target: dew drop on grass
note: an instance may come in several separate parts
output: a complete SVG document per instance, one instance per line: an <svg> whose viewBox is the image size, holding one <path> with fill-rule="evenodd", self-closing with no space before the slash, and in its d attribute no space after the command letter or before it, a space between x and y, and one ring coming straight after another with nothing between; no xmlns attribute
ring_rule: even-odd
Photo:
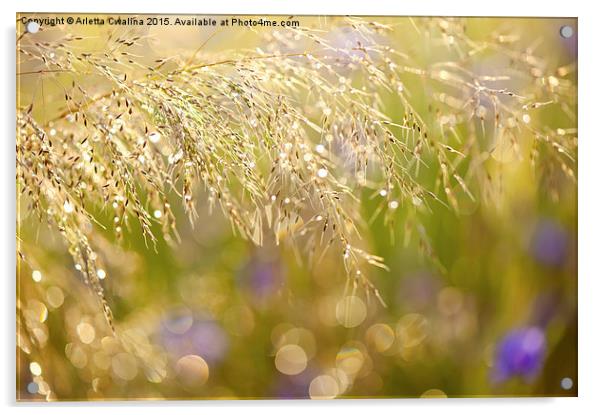
<svg viewBox="0 0 602 415"><path fill-rule="evenodd" d="M66 200L63 205L63 210L64 208L65 213L69 214L73 212L74 210L74 205L70 202L67 200Z"/></svg>
<svg viewBox="0 0 602 415"><path fill-rule="evenodd" d="M161 137L161 135L157 132L150 132L148 136L149 140L153 143L157 143L160 141Z"/></svg>
<svg viewBox="0 0 602 415"><path fill-rule="evenodd" d="M42 275L40 271L38 270L34 270L32 273L32 277L33 281L38 282L40 282L42 278Z"/></svg>
<svg viewBox="0 0 602 415"><path fill-rule="evenodd" d="M29 368L31 373L35 376L39 376L42 374L42 370L41 366L36 362L34 361L30 363Z"/></svg>

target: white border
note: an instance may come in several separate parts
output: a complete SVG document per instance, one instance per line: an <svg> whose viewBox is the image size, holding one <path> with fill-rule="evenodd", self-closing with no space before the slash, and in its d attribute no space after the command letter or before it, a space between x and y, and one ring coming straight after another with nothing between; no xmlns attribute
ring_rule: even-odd
<svg viewBox="0 0 602 415"><path fill-rule="evenodd" d="M392 1L380 0L366 1L332 0L328 1L316 0L302 0L296 2L277 0L257 0L253 1L237 0L229 0L209 2L192 2L184 0L164 1L148 1L142 4L135 1L128 2L116 0L79 2L75 4L66 0L57 0L42 3L34 0L21 0L18 4L18 11L43 12L76 12L137 13L143 11L149 13L257 14L311 14L398 15L422 15L427 16L440 15L463 16L540 16L573 17L577 15L585 1L569 1L553 4L549 1L545 4L520 0L506 0L498 2L476 2L467 0L445 1L439 0L415 1Z"/></svg>
<svg viewBox="0 0 602 415"><path fill-rule="evenodd" d="M602 353L600 322L602 298L602 275L600 263L601 212L602 164L602 89L602 64L599 53L602 36L601 15L591 0L566 0L562 2L514 0L488 1L462 0L364 1L300 0L296 2L280 0L246 1L219 0L212 2L188 0L138 1L111 0L70 2L66 0L41 1L23 0L9 4L4 0L2 4L2 75L0 79L4 96L1 103L2 127L1 167L2 201L0 205L0 217L3 221L0 252L2 268L2 282L1 356L4 360L0 380L1 403L8 412L31 413L41 411L60 414L85 412L92 415L113 411L132 413L158 414L172 409L184 414L211 411L257 414L276 413L299 414L311 411L339 411L348 414L363 414L367 412L396 413L502 414L546 411L545 414L591 413L602 407L601 357ZM125 12L232 14L321 14L508 16L557 16L579 18L579 316L579 398L551 399L528 398L518 399L392 400L364 400L328 402L290 401L236 401L176 403L166 402L119 403L27 405L15 404L14 322L15 286L15 169L14 165L15 95L14 67L15 15L16 11L45 12Z"/></svg>

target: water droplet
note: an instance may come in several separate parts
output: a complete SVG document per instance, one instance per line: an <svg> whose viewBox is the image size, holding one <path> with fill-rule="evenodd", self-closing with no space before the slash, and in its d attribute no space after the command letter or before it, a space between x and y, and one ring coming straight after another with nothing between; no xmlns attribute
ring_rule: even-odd
<svg viewBox="0 0 602 415"><path fill-rule="evenodd" d="M487 114L487 108L481 105L476 109L476 115L481 119L485 118Z"/></svg>
<svg viewBox="0 0 602 415"><path fill-rule="evenodd" d="M441 70L439 73L439 78L442 80L448 80L450 76L449 72L445 71L446 70Z"/></svg>
<svg viewBox="0 0 602 415"><path fill-rule="evenodd" d="M88 363L88 357L86 353L82 347L74 343L70 343L65 346L65 353L70 361L72 365L79 369L83 369Z"/></svg>
<svg viewBox="0 0 602 415"><path fill-rule="evenodd" d="M38 270L34 270L32 273L32 277L33 281L38 282L40 282L42 278L42 273Z"/></svg>
<svg viewBox="0 0 602 415"><path fill-rule="evenodd" d="M150 132L148 136L149 140L153 143L156 143L160 141L161 137L160 133L156 132Z"/></svg>
<svg viewBox="0 0 602 415"><path fill-rule="evenodd" d="M162 216L163 215L161 210L157 209L158 210L154 210L153 215L156 219L160 219Z"/></svg>
<svg viewBox="0 0 602 415"><path fill-rule="evenodd" d="M393 210L397 209L399 206L399 205L398 201L394 200L393 200L389 202L388 207Z"/></svg>
<svg viewBox="0 0 602 415"><path fill-rule="evenodd" d="M35 376L39 376L42 374L42 370L41 366L36 362L34 361L30 363L29 368L31 373Z"/></svg>
<svg viewBox="0 0 602 415"><path fill-rule="evenodd" d="M186 355L178 360L176 367L176 372L180 381L186 386L190 388L198 387L204 385L207 381L209 377L209 367L203 358L197 355Z"/></svg>
<svg viewBox="0 0 602 415"><path fill-rule="evenodd" d="M104 279L106 278L106 274L105 270L101 269L98 269L97 271L97 275L99 279Z"/></svg>
<svg viewBox="0 0 602 415"><path fill-rule="evenodd" d="M301 373L307 366L307 356L304 350L300 346L293 344L288 344L279 349L275 357L275 365L278 371L287 375L295 375Z"/></svg>
<svg viewBox="0 0 602 415"><path fill-rule="evenodd" d="M69 214L73 212L75 208L74 209L74 205L67 200L64 203L63 208L66 213Z"/></svg>
<svg viewBox="0 0 602 415"><path fill-rule="evenodd" d="M48 288L46 295L47 302L51 307L55 308L59 308L63 304L64 300L64 295L62 290L59 287L53 286Z"/></svg>
<svg viewBox="0 0 602 415"><path fill-rule="evenodd" d="M367 310L363 301L358 296L347 296L338 302L336 308L336 317L338 322L343 326L349 328L355 327L361 324L365 319L367 315Z"/></svg>
<svg viewBox="0 0 602 415"><path fill-rule="evenodd" d="M168 163L170 164L174 164L178 162L183 156L183 152L184 151L180 150L175 153L168 156Z"/></svg>
<svg viewBox="0 0 602 415"><path fill-rule="evenodd" d="M395 335L393 330L388 324L375 324L369 328L366 334L367 341L380 353L387 351L393 344L395 339Z"/></svg>
<svg viewBox="0 0 602 415"><path fill-rule="evenodd" d="M309 394L311 399L333 399L339 394L339 390L338 383L336 379L329 375L320 375L313 379L309 387Z"/></svg>
<svg viewBox="0 0 602 415"><path fill-rule="evenodd" d="M315 149L317 153L321 154L325 152L325 146L323 144L320 144L316 145Z"/></svg>
<svg viewBox="0 0 602 415"><path fill-rule="evenodd" d="M163 323L167 330L174 334L181 335L187 332L192 326L194 322L193 318L192 313L188 308L184 307L180 307L174 309L169 312L168 316Z"/></svg>
<svg viewBox="0 0 602 415"><path fill-rule="evenodd" d="M122 352L114 356L111 361L112 370L114 374L118 377L127 381L132 380L137 376L138 370L136 359L131 355L127 353Z"/></svg>
<svg viewBox="0 0 602 415"><path fill-rule="evenodd" d="M344 346L339 352L336 357L336 367L344 372L344 373L353 377L359 372L362 367L364 363L365 358L363 354L357 347L349 346Z"/></svg>
<svg viewBox="0 0 602 415"><path fill-rule="evenodd" d="M326 178L328 174L328 170L325 168L320 168L317 172L318 177L322 178Z"/></svg>
<svg viewBox="0 0 602 415"><path fill-rule="evenodd" d="M400 345L405 348L409 348L414 347L422 343L427 336L429 326L428 321L422 314L411 313L402 317L398 323L397 328L397 336L400 342Z"/></svg>
<svg viewBox="0 0 602 415"><path fill-rule="evenodd" d="M36 300L30 300L28 303L27 312L30 316L34 318L41 323L45 322L48 316L48 310L44 303Z"/></svg>
<svg viewBox="0 0 602 415"><path fill-rule="evenodd" d="M77 333L81 341L85 344L89 344L93 342L95 338L96 333L94 328L91 324L84 322L80 322L76 328Z"/></svg>

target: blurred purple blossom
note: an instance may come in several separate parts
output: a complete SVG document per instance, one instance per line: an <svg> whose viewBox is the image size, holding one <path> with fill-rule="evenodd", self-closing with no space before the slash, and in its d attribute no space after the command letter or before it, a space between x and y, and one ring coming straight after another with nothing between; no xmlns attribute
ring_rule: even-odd
<svg viewBox="0 0 602 415"><path fill-rule="evenodd" d="M409 307L414 310L424 310L436 302L436 296L442 284L439 280L430 273L422 271L407 276L401 280L398 299L399 303Z"/></svg>
<svg viewBox="0 0 602 415"><path fill-rule="evenodd" d="M273 386L274 396L280 399L305 399L309 398L309 385L314 377L318 375L318 371L312 369L312 368L308 368L299 374L291 376L279 376L276 378L276 382Z"/></svg>
<svg viewBox="0 0 602 415"><path fill-rule="evenodd" d="M497 346L492 378L495 383L503 382L513 377L519 377L528 382L533 381L539 373L542 367L545 355L546 341L544 332L538 327L531 326L513 330L507 333Z"/></svg>
<svg viewBox="0 0 602 415"><path fill-rule="evenodd" d="M169 317L170 321L168 321L161 327L160 334L161 342L168 352L176 359L183 356L191 354L201 356L208 364L220 362L227 353L229 346L228 336L224 330L213 320L201 318L195 318L190 328L182 333L176 332L169 329L169 325L177 322L174 321L182 317Z"/></svg>
<svg viewBox="0 0 602 415"><path fill-rule="evenodd" d="M566 231L556 222L546 219L539 222L536 227L532 237L530 249L532 254L536 260L545 265L553 267L559 267L564 263L567 255L568 243L568 236Z"/></svg>
<svg viewBox="0 0 602 415"><path fill-rule="evenodd" d="M268 299L280 291L284 283L284 272L281 263L276 259L268 259L257 256L252 259L244 268L240 274L240 282L248 291L255 302L261 304L265 303Z"/></svg>

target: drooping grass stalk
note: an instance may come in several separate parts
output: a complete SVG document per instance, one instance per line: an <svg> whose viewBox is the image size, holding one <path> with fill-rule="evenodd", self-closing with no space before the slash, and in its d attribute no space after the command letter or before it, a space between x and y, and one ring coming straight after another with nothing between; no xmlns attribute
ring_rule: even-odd
<svg viewBox="0 0 602 415"><path fill-rule="evenodd" d="M126 34L108 39L103 50L90 52L77 46L86 39L64 29L51 40L39 42L33 34L21 37L16 47L23 61L39 69L17 73L20 83L27 77L59 77L64 92L62 109L43 121L32 103L23 103L17 114L17 183L26 208L61 234L77 269L98 298L109 325L116 330L97 271L102 268L91 236L101 228L111 227L118 240L135 219L151 250L159 237L176 246L179 240L175 217L168 195L178 194L192 226L198 226L196 206L205 202L229 220L234 233L260 246L268 239L302 248L314 262L330 252L340 256L348 277L348 291L363 287L367 295L383 300L368 276L370 266L386 268L386 259L373 255L362 237L361 193L367 190L381 201L373 217L382 217L389 227L394 227L395 211L401 206L427 210L435 203L459 211L459 197L495 203L496 160L510 155L520 161L526 153L531 163L552 174L575 180L576 128L541 125L531 113L543 107L557 106L569 120L576 87L569 79L570 67L550 68L541 57L500 35L481 42L468 37L458 19L432 19L415 23L423 35L449 43L455 60L417 64L409 50L393 48L392 27L356 18L343 19L327 33L308 29L288 29L266 35L264 51L234 51L213 58L195 52L191 58L162 58L150 63L135 52L146 41L142 36ZM489 52L512 60L515 67L503 74L488 74L476 69L474 63ZM354 45L341 47L332 39L337 30L352 34ZM112 215L112 223L103 223L94 215L94 206L101 206ZM513 76L526 79L521 90L511 89ZM433 252L426 237L419 236L426 252ZM90 84L102 85L104 92L90 92ZM161 225L162 235L153 233L153 223ZM387 115L393 101L396 114ZM531 143L519 139L528 134Z"/></svg>

